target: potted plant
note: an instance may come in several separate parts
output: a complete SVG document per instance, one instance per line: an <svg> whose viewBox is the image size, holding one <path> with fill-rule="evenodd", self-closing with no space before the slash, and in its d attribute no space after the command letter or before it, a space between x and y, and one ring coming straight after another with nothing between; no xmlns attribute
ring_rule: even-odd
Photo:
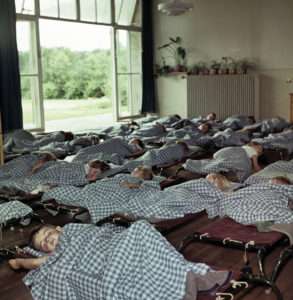
<svg viewBox="0 0 293 300"><path fill-rule="evenodd" d="M198 75L199 73L200 67L198 63L197 63L193 65L191 69L191 73L195 75Z"/></svg>
<svg viewBox="0 0 293 300"><path fill-rule="evenodd" d="M182 39L178 36L176 38L170 37L168 43L161 45L163 46L158 47L158 50L162 52L163 51L170 53L168 54L170 55L166 57L170 57L174 60L175 66L173 70L173 71L178 72L185 72L187 71L186 62L186 50L185 48L181 46ZM164 63L165 62L166 62L165 58L162 54L161 57Z"/></svg>
<svg viewBox="0 0 293 300"><path fill-rule="evenodd" d="M255 67L255 63L252 63L254 62L248 60L248 59L245 58L240 60L237 63L237 73L240 74L247 74L247 71L250 69L254 69Z"/></svg>
<svg viewBox="0 0 293 300"><path fill-rule="evenodd" d="M228 73L232 75L237 73L237 65L236 61L232 58L230 58L230 60L228 64Z"/></svg>
<svg viewBox="0 0 293 300"><path fill-rule="evenodd" d="M215 60L212 60L210 64L209 70L209 74L212 75L218 74L218 70L219 71L221 65L220 64L220 63Z"/></svg>
<svg viewBox="0 0 293 300"><path fill-rule="evenodd" d="M207 73L208 67L207 69L207 64L205 62L201 61L197 63L198 67L198 75L206 75Z"/></svg>
<svg viewBox="0 0 293 300"><path fill-rule="evenodd" d="M228 70L229 60L231 58L227 57L222 57L220 64L220 67L218 71L218 74L225 75L223 74L227 74L229 69Z"/></svg>

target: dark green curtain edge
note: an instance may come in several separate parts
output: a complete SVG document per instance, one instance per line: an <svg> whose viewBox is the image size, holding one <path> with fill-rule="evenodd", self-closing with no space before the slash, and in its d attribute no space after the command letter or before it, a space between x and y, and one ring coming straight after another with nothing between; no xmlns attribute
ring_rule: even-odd
<svg viewBox="0 0 293 300"><path fill-rule="evenodd" d="M153 38L153 0L142 0L142 50L142 82L143 80L142 89L142 113L152 113L156 112L155 88L154 79L153 67L154 63L154 52L153 48L154 43Z"/></svg>
<svg viewBox="0 0 293 300"><path fill-rule="evenodd" d="M14 0L1 0L0 3L0 109L2 117L2 129L4 133L17 129L23 128L23 122L21 100L20 75L19 70L19 62L16 37L16 17Z"/></svg>

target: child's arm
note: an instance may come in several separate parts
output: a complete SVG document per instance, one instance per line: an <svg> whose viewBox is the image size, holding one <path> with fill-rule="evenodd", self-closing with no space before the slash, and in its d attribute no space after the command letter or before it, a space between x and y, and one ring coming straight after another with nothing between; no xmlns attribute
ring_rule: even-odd
<svg viewBox="0 0 293 300"><path fill-rule="evenodd" d="M254 155L256 156L252 156L251 158L252 162L252 167L254 172L257 172L261 170L261 168L258 162L258 156Z"/></svg>
<svg viewBox="0 0 293 300"><path fill-rule="evenodd" d="M22 269L29 269L27 270L35 269L41 266L41 264L45 263L47 261L48 257L49 256L42 256L44 257L34 258L18 258L9 260L8 262L11 268L15 270Z"/></svg>

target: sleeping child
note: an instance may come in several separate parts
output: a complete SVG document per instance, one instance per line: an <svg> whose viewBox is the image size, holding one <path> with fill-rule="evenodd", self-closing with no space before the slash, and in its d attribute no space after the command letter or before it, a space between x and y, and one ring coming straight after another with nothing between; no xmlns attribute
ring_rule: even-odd
<svg viewBox="0 0 293 300"><path fill-rule="evenodd" d="M254 142L253 142L241 147L227 147L220 150L213 154L213 159L197 160L192 160L188 159L184 165L185 169L191 172L199 174L206 175L210 173L226 173L233 172L235 176L236 181L243 181L254 172L258 172L261 168L258 162L258 158L263 152L262 146Z"/></svg>
<svg viewBox="0 0 293 300"><path fill-rule="evenodd" d="M189 262L180 254L173 247L158 231L145 221L138 221L125 230L115 229L111 226L98 227L87 224L68 224L61 228L48 226L42 227L33 236L33 243L37 249L45 250L48 255L37 259L17 259L9 261L10 266L15 269L24 268L33 269L24 279L24 283L29 286L33 299L43 300L58 299L70 300L85 299L128 299L153 300L158 299L187 300L195 299L198 292L212 290L216 292L215 286L221 286L227 283L230 277L230 273L226 271L215 271L205 264Z"/></svg>

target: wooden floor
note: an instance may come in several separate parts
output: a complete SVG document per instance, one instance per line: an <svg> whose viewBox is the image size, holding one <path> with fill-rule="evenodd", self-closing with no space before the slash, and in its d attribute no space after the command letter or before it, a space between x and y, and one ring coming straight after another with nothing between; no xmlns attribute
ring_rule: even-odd
<svg viewBox="0 0 293 300"><path fill-rule="evenodd" d="M238 250L224 248L198 243L194 243L187 247L184 253L186 258L195 262L205 262L223 269L240 269L243 265L243 252ZM28 290L24 285L21 280L25 273L23 272L15 272L10 269L6 262L0 266L0 300L25 300L32 299ZM166 235L167 239L177 248L182 239L196 230L201 226L211 222L206 215L201 215L189 223L182 226L171 232ZM284 300L293 300L293 259L290 260L284 268L277 281L278 286L282 292ZM266 293L267 289L260 287L252 290L246 295L239 294L235 299L254 300L272 300L277 298L271 293ZM10 246L17 241L27 239L28 232L19 232L16 228L15 232L8 233L4 238ZM269 273L271 271L281 251L285 246L278 247L267 257L265 266ZM54 224L60 224L67 223L68 219L64 218L54 218ZM255 270L256 268L256 256L252 253L249 257Z"/></svg>

